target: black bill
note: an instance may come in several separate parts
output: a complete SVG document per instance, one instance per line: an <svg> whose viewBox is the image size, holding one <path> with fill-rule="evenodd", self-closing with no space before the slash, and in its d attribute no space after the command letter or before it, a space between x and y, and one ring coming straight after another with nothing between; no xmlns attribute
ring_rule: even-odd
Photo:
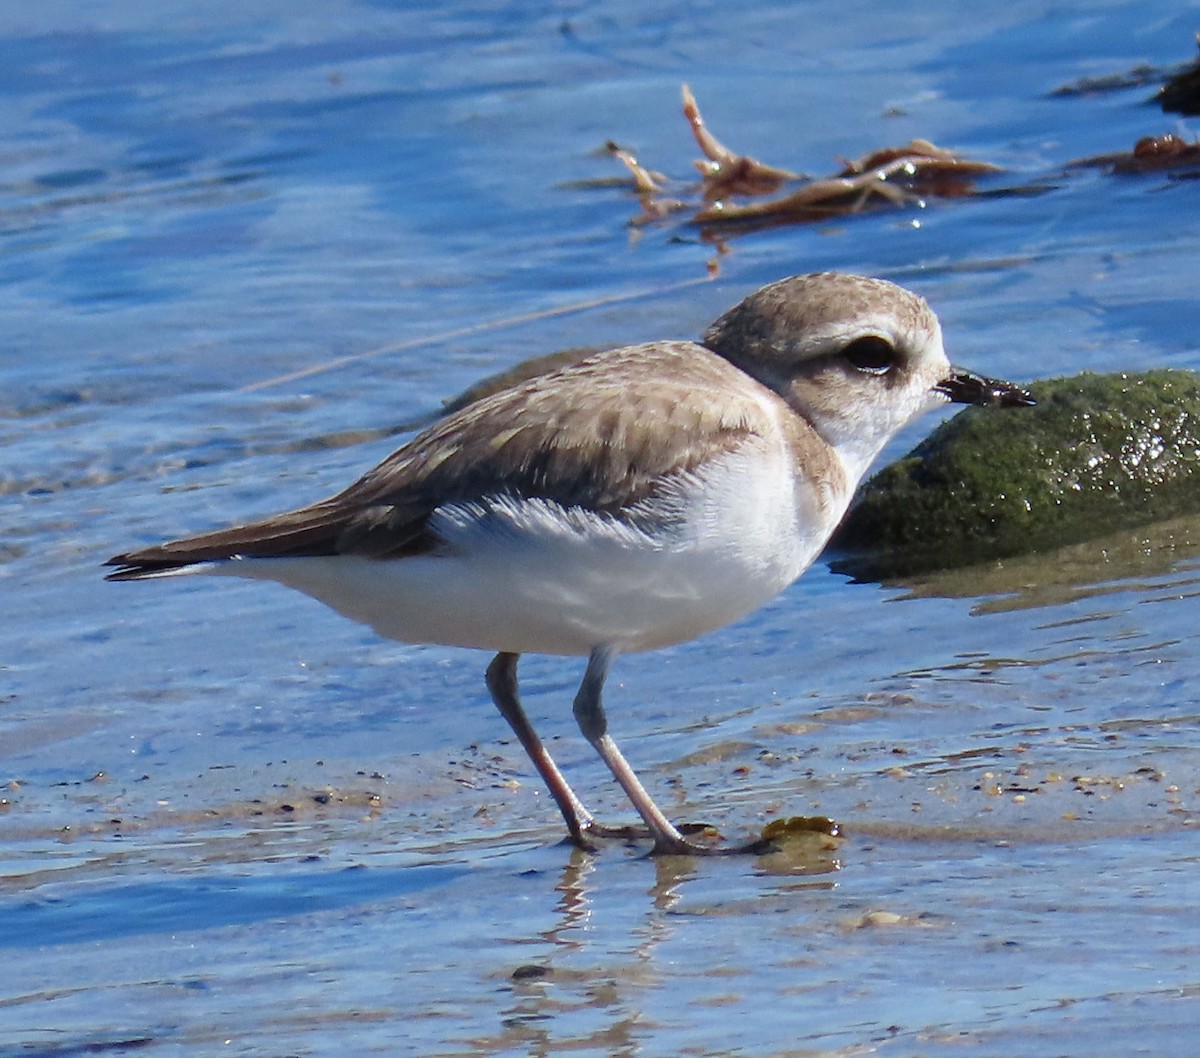
<svg viewBox="0 0 1200 1058"><path fill-rule="evenodd" d="M1035 405L1036 401L1027 391L1009 382L989 378L964 370L952 367L951 375L935 386L934 390L948 397L952 402L993 407L1022 407Z"/></svg>

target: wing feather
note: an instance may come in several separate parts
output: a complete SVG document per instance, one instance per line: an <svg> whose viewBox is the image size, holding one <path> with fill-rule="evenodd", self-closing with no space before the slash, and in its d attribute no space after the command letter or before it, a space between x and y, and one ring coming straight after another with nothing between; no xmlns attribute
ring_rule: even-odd
<svg viewBox="0 0 1200 1058"><path fill-rule="evenodd" d="M662 342L610 350L480 399L426 429L341 493L312 505L251 523L115 556L107 564L118 567L109 579L135 579L197 563L237 557L290 557L350 553L393 558L429 551L439 544L427 528L431 514L442 505L472 502L503 495L546 499L565 506L615 513L652 496L672 475L683 474L752 437L778 429L780 415L790 418L779 397L706 348L689 342Z"/></svg>

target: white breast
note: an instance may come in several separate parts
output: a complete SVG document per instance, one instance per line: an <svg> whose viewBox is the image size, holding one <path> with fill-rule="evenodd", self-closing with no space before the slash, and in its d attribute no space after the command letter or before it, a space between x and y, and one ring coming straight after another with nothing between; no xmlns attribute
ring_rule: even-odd
<svg viewBox="0 0 1200 1058"><path fill-rule="evenodd" d="M392 560L347 556L232 561L207 567L210 572L277 581L305 593L392 639L517 652L583 655L599 644L614 644L624 651L646 650L689 639L729 623L763 604L794 580L820 551L846 505L839 500L836 511L820 504L810 483L797 479L791 456L782 441L746 446L672 482L659 499L639 510L637 524L541 500L495 498L484 504L448 506L435 513L431 527L447 544L446 552Z"/></svg>

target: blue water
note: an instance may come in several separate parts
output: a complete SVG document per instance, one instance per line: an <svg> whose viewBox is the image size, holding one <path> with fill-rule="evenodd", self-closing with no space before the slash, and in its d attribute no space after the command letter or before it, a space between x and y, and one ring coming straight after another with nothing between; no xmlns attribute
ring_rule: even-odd
<svg viewBox="0 0 1200 1058"><path fill-rule="evenodd" d="M1197 1010L1195 807L1200 774L1195 548L1142 534L950 587L851 585L819 565L759 615L692 645L620 661L609 693L615 734L666 808L748 834L773 814L835 814L851 835L841 850L801 862L733 861L672 868L618 846L591 860L558 845L560 824L482 689L482 655L388 644L283 590L247 583L106 585L98 564L118 550L295 506L340 488L396 446L396 431L487 374L554 349L692 335L755 286L794 272L833 268L883 275L921 291L939 310L952 359L1016 380L1089 370L1198 369L1199 185L1195 179L1063 171L1069 160L1130 148L1141 135L1199 130L1145 102L1152 89L1053 97L1064 82L1192 58L1200 6L1159 2L956 4L578 4L191 3L102 5L66 1L0 11L0 921L0 1057L94 1053L741 1054L817 1053L1190 1055ZM742 234L722 253L682 216L634 230L639 206L601 145L614 138L686 190L697 151L678 109L686 80L718 138L767 162L822 175L875 148L920 136L1005 167L979 197ZM614 819L627 811L569 719L577 663L529 657L522 668L529 711L588 802ZM897 455L933 425L926 420L895 443Z"/></svg>
<svg viewBox="0 0 1200 1058"><path fill-rule="evenodd" d="M328 870L278 873L255 878L211 876L199 878L173 878L78 889L67 897L53 896L13 904L0 911L0 948L44 948L117 941L144 935L215 931L226 927L295 918L323 911L385 901L439 887L466 872L459 868L422 865L387 871L350 868L331 879Z"/></svg>

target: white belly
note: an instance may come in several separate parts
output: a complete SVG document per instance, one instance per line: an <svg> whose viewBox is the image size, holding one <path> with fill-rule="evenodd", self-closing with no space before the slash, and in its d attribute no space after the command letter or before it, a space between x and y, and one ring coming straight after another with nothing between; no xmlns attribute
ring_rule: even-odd
<svg viewBox="0 0 1200 1058"><path fill-rule="evenodd" d="M446 553L388 560L345 555L327 557L236 560L204 567L205 571L276 581L312 596L384 636L403 642L432 643L521 653L586 654L601 643L636 652L684 641L729 623L763 604L794 580L820 551L842 512L820 507L804 483L797 487L786 453L760 451L725 456L701 474L683 480L654 511L659 520L649 528L632 528L610 516L563 508L546 501L495 501L487 507L463 506L442 509L432 525L448 545Z"/></svg>

